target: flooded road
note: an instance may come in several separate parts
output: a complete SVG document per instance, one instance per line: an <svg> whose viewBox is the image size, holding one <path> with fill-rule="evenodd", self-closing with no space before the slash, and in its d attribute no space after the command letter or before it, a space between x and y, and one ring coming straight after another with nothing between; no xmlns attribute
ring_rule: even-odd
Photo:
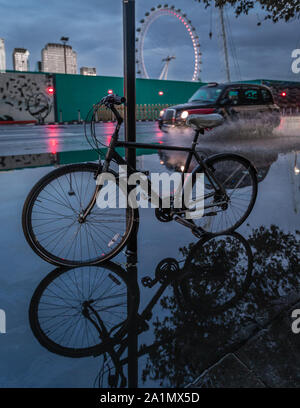
<svg viewBox="0 0 300 408"><path fill-rule="evenodd" d="M249 158L258 170L258 196L252 213L236 233L213 238L197 239L189 230L174 222L162 223L157 220L152 209L141 209L138 236L137 265L129 266L125 251L116 256L109 267L98 266L62 271L47 263L32 252L24 238L21 223L22 208L27 194L35 183L57 165L96 159L89 151L80 125L54 126L0 127L0 152L2 167L0 174L1 208L0 214L1 242L0 308L6 312L7 333L0 336L0 358L2 367L0 381L1 387L82 387L105 386L110 381L119 387L127 382L127 348L119 355L100 352L95 356L76 358L67 357L58 347L43 343L36 316L39 312L54 322L56 339L66 339L65 348L72 348L72 342L92 344L98 337L94 326L80 326L80 333L72 336L62 329L73 316L67 313L61 300L75 303L79 292L92 285L97 298L106 293L106 299L119 299L113 305L115 309L107 319L117 324L127 319L127 301L132 302L129 318L133 319L137 310L142 317L138 319L138 344L145 347L137 351L139 387L184 386L193 381L225 355L239 349L245 342L267 326L284 309L300 300L299 238L300 219L300 120L296 118L285 118L273 135L246 135L242 138L227 130L225 134L211 133L201 139L197 148L204 156L222 152L234 152ZM185 160L185 154L179 152L151 151L147 154L139 150L137 168L153 171L177 171ZM190 135L177 132L165 134L159 131L154 123L137 123L138 142L185 145L190 143ZM266 364L273 367L274 375L270 379L260 367L261 380L269 386L289 385L284 372L275 365L287 356L283 353L282 340L276 341L288 327L278 327L269 339L275 350ZM112 132L113 123L98 124L101 135L107 139ZM242 361L248 362L252 352L248 350L239 353ZM289 371L296 373L298 360L294 357L290 362ZM138 286L128 280L128 275L137 273ZM292 386L300 386L300 378L295 374L291 380ZM44 297L50 294L53 302L48 309ZM300 349L300 339L294 338L294 348ZM40 293L34 292L46 276ZM30 302L32 302L30 325L28 314ZM155 297L156 292L165 285L165 290ZM110 372L116 372L114 378L109 377Z"/></svg>

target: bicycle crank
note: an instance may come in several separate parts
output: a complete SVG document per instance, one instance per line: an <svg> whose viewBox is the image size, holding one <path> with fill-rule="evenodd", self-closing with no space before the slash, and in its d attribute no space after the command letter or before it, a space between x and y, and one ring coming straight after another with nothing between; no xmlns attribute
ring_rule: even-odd
<svg viewBox="0 0 300 408"><path fill-rule="evenodd" d="M186 227L190 229L194 235L195 235L199 238L205 234L207 232L200 227L195 226L195 224L191 221L185 219L179 216L175 216L174 219L177 222Z"/></svg>

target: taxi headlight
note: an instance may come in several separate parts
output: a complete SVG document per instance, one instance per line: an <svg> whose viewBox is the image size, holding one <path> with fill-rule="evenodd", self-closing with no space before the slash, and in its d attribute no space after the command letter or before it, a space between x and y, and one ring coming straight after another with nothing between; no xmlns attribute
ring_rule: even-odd
<svg viewBox="0 0 300 408"><path fill-rule="evenodd" d="M181 114L181 119L186 119L187 118L189 114L188 111L183 111Z"/></svg>

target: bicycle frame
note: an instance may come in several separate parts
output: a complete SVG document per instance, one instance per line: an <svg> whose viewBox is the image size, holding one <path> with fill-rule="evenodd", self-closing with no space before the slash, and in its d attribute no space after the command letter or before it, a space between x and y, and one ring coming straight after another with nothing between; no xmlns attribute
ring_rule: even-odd
<svg viewBox="0 0 300 408"><path fill-rule="evenodd" d="M177 151L187 152L188 153L182 174L182 201L183 203L184 189L184 175L189 169L193 157L194 157L203 170L214 189L214 192L207 194L201 198L202 201L213 196L216 192L220 191L226 199L228 199L226 191L222 184L215 178L213 173L201 157L196 151L196 147L198 140L200 134L204 134L204 129L199 130L195 130L194 138L191 147L152 144L122 141L118 141L119 132L123 119L113 106L112 110L116 117L118 122L110 142L105 159L100 171L105 172L109 171L109 165L112 160L116 161L118 165L126 165L128 170L128 176L139 171L128 164L128 162L116 152L115 148L120 147L128 149L135 149L139 148L146 149L151 149ZM97 185L94 195L85 211L83 212L82 219L84 220L88 215L94 206L96 202L98 194L102 186ZM148 200L150 203L152 194L156 194L152 188L150 179L147 176L148 184L148 191L152 192L148 196ZM159 208L162 208L162 197L158 195ZM188 209L183 206L182 211L186 211ZM212 207L215 205L208 205L207 207Z"/></svg>
<svg viewBox="0 0 300 408"><path fill-rule="evenodd" d="M128 320L126 320L117 326L111 329L108 333L97 311L90 305L88 304L85 317L90 321L97 330L102 341L102 344L99 348L99 352L95 351L94 357L100 356L104 352L108 352L114 360L121 357L128 345L128 340L127 336L128 332ZM176 275L177 276L170 276L162 283L160 285L153 296L140 314L136 311L134 318L140 320L141 326L138 330L138 335L148 329L147 323L146 322L150 320L152 316L152 310L169 285L174 285L190 273L189 271L185 271L180 268ZM147 349L141 349L138 354L140 356L147 353ZM95 322L89 315L88 309L90 309L91 313L95 316ZM110 337L112 331L118 328L118 330ZM207 234L200 242L204 241L206 236L209 238L210 234ZM160 281L154 279L154 283L152 287ZM119 350L114 350L114 346L119 346ZM126 359L122 360L122 365L126 364ZM103 352L103 347L107 349Z"/></svg>
<svg viewBox="0 0 300 408"><path fill-rule="evenodd" d="M110 337L110 332L107 331L98 313L91 305L87 305L84 315L96 329L102 342L102 344L98 352L96 350L93 356L97 357L106 353L109 355L114 365L116 375L121 377L121 386L126 386L126 380L123 372L123 368L128 362L128 357L121 358L128 346L128 320L126 320L121 324L111 330L115 329L119 326L118 331ZM178 279L175 279L168 279L163 283L161 285L140 315L136 310L134 318L140 320L140 326L136 334L140 334L148 329L148 325L146 322L152 318L152 310L155 305L163 294L168 286ZM150 350L155 348L164 343L167 340L156 342L149 346L140 348L137 352L137 357L140 357L150 352ZM95 317L94 321L90 314L90 312ZM169 337L170 341L173 339L173 335Z"/></svg>

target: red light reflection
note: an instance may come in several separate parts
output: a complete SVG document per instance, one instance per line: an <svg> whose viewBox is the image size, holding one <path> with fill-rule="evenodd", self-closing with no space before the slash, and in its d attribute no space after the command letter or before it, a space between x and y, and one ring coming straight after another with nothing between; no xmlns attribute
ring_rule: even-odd
<svg viewBox="0 0 300 408"><path fill-rule="evenodd" d="M58 152L59 146L59 138L61 133L61 129L55 125L48 125L50 126L46 126L45 129L47 137L47 149L49 153L55 154Z"/></svg>

